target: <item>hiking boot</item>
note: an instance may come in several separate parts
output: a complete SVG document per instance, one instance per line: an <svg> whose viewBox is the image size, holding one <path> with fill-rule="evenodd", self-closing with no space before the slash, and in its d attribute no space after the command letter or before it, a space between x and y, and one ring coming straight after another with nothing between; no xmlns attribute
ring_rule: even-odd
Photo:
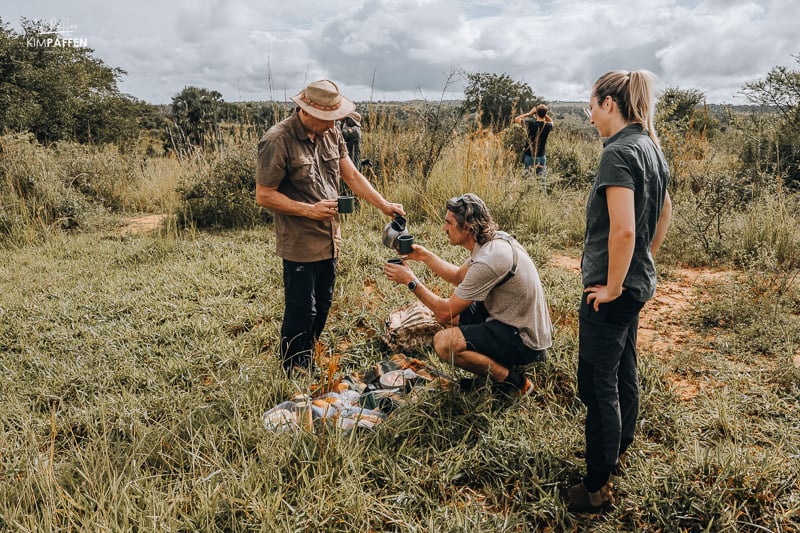
<svg viewBox="0 0 800 533"><path fill-rule="evenodd" d="M510 370L508 375L505 380L498 382L493 382L492 385L495 391L510 397L522 397L530 395L534 389L533 383L523 374L515 370Z"/></svg>
<svg viewBox="0 0 800 533"><path fill-rule="evenodd" d="M605 484L596 492L590 493L582 482L573 486L568 490L566 495L568 511L574 513L593 513L598 512L613 505L614 503L613 484L609 482Z"/></svg>
<svg viewBox="0 0 800 533"><path fill-rule="evenodd" d="M478 376L474 377L470 377L464 378L459 379L458 383L459 389L465 392L473 392L484 388L487 382L487 377L483 376Z"/></svg>
<svg viewBox="0 0 800 533"><path fill-rule="evenodd" d="M533 382L529 378L525 377L525 382L523 387L519 390L518 395L521 396L528 396L532 394L535 388Z"/></svg>

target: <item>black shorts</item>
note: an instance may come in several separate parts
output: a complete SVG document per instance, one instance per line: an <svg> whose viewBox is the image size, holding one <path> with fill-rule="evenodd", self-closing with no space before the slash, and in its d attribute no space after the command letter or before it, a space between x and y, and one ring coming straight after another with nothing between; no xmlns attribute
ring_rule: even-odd
<svg viewBox="0 0 800 533"><path fill-rule="evenodd" d="M467 349L480 353L487 356L508 368L543 361L546 356L546 350L535 350L525 345L520 336L517 328L495 320L485 321L488 317L480 302L475 302L460 316L459 327L466 341Z"/></svg>

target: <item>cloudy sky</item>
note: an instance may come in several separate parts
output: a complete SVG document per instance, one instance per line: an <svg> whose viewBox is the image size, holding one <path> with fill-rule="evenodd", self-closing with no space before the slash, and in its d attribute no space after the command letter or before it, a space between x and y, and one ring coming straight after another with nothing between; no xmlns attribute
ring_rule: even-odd
<svg viewBox="0 0 800 533"><path fill-rule="evenodd" d="M586 101L594 79L608 70L645 68L657 73L660 88L676 87L703 91L710 103L747 103L738 93L744 83L761 79L775 65L798 68L794 56L800 54L800 14L796 0L375 0L145 0L125 1L4 0L0 12L1 19L18 31L21 17L58 23L67 37L84 40L107 65L125 70L120 90L151 103L168 103L183 87L192 85L220 91L226 101L287 99L312 80L326 78L336 81L345 95L358 101L424 99L437 101L448 86L448 97L462 97L463 82L456 77L448 84L451 72L491 72L529 83L535 94L547 100Z"/></svg>

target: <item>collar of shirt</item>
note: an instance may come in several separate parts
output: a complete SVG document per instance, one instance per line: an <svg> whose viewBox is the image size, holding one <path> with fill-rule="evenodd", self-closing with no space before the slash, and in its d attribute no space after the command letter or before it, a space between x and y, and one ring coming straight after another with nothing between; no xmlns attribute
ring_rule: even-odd
<svg viewBox="0 0 800 533"><path fill-rule="evenodd" d="M292 114L290 121L291 126L296 136L300 140L304 140L313 141L309 136L307 131L300 120L299 113L296 109Z"/></svg>
<svg viewBox="0 0 800 533"><path fill-rule="evenodd" d="M612 143L625 136L639 134L646 134L641 124L633 123L623 128L618 132L604 141L603 146L607 146Z"/></svg>

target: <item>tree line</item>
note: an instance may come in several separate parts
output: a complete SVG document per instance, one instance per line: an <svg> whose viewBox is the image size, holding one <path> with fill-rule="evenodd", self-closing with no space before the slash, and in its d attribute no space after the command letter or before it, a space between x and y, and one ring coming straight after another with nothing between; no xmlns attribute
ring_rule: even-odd
<svg viewBox="0 0 800 533"><path fill-rule="evenodd" d="M22 19L19 33L0 18L0 126L2 133L31 132L44 146L61 140L89 144L114 143L124 150L133 148L143 131L154 132L161 139L163 152L189 157L198 153L218 151L230 137L255 141L273 124L289 114L290 104L274 102L226 102L218 91L197 87L185 87L165 106L149 104L121 92L118 83L126 71L105 64L91 49L76 42L65 46L50 46L60 37L58 28L45 22ZM753 105L766 106L772 113L755 117L741 148L741 159L794 185L800 184L800 70L778 65L762 80L744 85L741 92ZM465 82L464 99L447 113L471 117L470 124L498 132L510 127L514 115L547 101L536 95L527 83L516 81L506 74L484 73L460 73ZM710 112L701 91L671 87L660 95L657 122L667 137L679 140L693 133L712 137L724 128L723 122L731 118ZM438 112L432 112L432 105L422 107L426 122L434 123L443 117L441 101ZM684 149L676 140L672 149ZM800 65L800 55L793 58Z"/></svg>

